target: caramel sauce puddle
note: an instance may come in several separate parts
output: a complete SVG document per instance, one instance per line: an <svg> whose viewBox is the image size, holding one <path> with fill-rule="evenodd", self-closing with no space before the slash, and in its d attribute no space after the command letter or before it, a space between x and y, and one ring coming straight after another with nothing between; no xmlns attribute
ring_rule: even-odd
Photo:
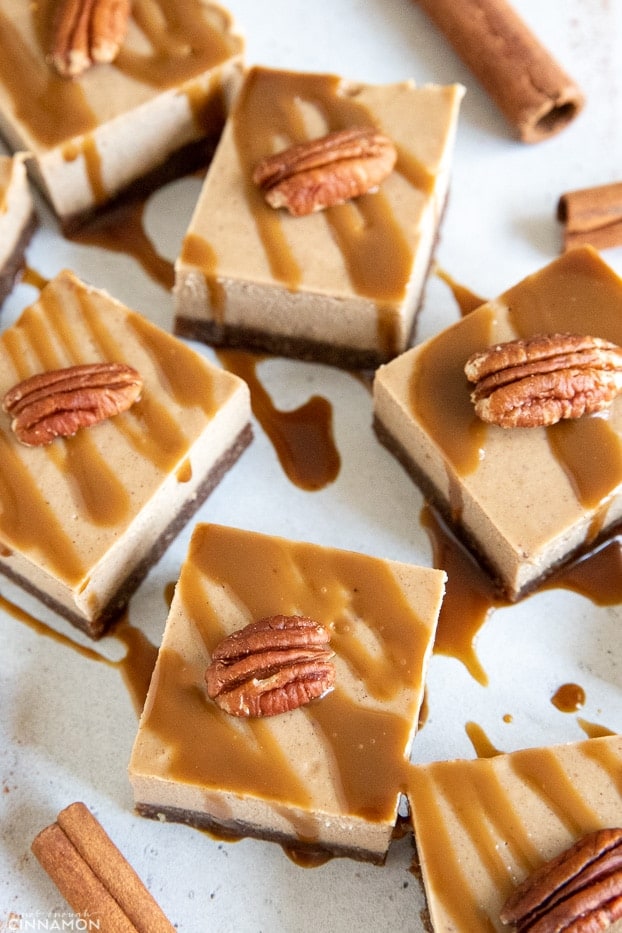
<svg viewBox="0 0 622 933"><path fill-rule="evenodd" d="M150 277L169 292L174 286L174 264L160 255L146 231L144 221L146 198L137 199L119 203L74 232L65 234L66 238L75 243L85 245L94 246L110 251L133 257Z"/></svg>
<svg viewBox="0 0 622 933"><path fill-rule="evenodd" d="M340 473L341 460L333 436L332 405L323 396L314 395L302 406L288 411L278 410L257 374L257 366L269 357L240 350L218 349L217 356L224 368L242 378L249 386L253 413L271 442L283 469L290 481L305 491L317 491L332 483Z"/></svg>

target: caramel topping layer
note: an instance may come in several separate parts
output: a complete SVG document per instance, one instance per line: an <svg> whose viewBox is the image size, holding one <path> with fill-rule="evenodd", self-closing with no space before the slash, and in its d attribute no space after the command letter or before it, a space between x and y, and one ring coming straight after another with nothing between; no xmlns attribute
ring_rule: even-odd
<svg viewBox="0 0 622 933"><path fill-rule="evenodd" d="M410 780L409 796L414 812L414 823L434 927L446 929L453 923L466 933L504 929L499 920L500 906L516 884L548 858L588 832L614 823L619 812L622 739L618 736L541 749L529 749L489 759L440 762L413 768Z"/></svg>
<svg viewBox="0 0 622 933"><path fill-rule="evenodd" d="M358 125L373 125L373 117L355 96L344 94L340 89L340 79L333 76L298 74L287 75L254 69L241 92L233 115L236 145L246 183L245 195L250 206L274 276L293 289L300 284L301 272L288 246L281 218L268 208L252 180L254 166L274 149L274 139L288 140L293 144L307 138L301 104L311 105L320 113L330 132ZM380 190L372 196L363 196L353 204L334 206L325 214L342 252L354 287L358 293L390 302L403 297L410 270L412 251L406 243L387 199Z"/></svg>
<svg viewBox="0 0 622 933"><path fill-rule="evenodd" d="M126 43L114 63L97 66L80 80L68 81L55 73L46 60L55 10L54 0L40 0L12 16L0 13L0 32L3 46L0 58L0 81L6 88L15 114L38 144L51 147L93 131L99 123L99 116L92 100L92 89L105 77L116 75L111 87L112 99L118 99L122 83L162 90L179 85L222 63L228 57L239 52L239 41L228 32L231 22L228 14L216 7L206 16L204 4L196 0L135 0Z"/></svg>
<svg viewBox="0 0 622 933"><path fill-rule="evenodd" d="M174 781L210 787L300 806L339 807L347 812L376 822L393 818L399 789L405 785L405 755L422 686L421 668L430 637L429 625L420 619L391 568L371 558L248 534L222 527L205 526L195 535L176 591L188 623L174 615L168 625L183 626L170 643L190 645L184 658L164 643L141 728L166 750L163 778ZM243 619L257 619L278 611L288 615L303 614L319 620L330 631L337 672L335 690L320 700L273 719L234 721L210 702L203 687L203 672L213 649L224 636L222 591ZM307 760L292 748L310 730L322 748L322 765ZM305 779L307 768L329 767L328 789Z"/></svg>
<svg viewBox="0 0 622 933"><path fill-rule="evenodd" d="M590 328L603 338L619 344L622 337L622 287L619 279L591 250L575 250L503 294L497 302L492 302L473 312L458 325L445 331L428 343L419 355L411 380L411 407L414 415L426 425L428 431L445 453L460 476L471 474L485 457L489 429L477 422L468 401L469 389L461 368L471 352L507 337L499 335L501 327L510 327L515 336L527 337L535 333L556 332L584 333ZM622 443L606 418L594 416L545 428L523 429L531 431L544 431L551 451L566 474L581 505L593 509L622 482ZM598 457L592 458L585 454L598 449Z"/></svg>
<svg viewBox="0 0 622 933"><path fill-rule="evenodd" d="M76 585L102 550L108 548L119 528L124 528L168 472L182 461L200 426L212 417L229 391L190 349L146 321L142 316L110 305L109 300L62 275L43 290L40 297L0 339L0 353L6 386L36 373L100 359L139 363L146 377L143 398L129 411L74 437L55 441L45 449L16 450L8 419L0 427L3 469L0 481L0 508L3 539L14 549L41 555L45 566L70 585ZM71 529L81 523L91 528L89 544L74 545ZM133 477L138 469L143 477L139 489L133 488ZM46 489L55 487L56 505L52 505Z"/></svg>

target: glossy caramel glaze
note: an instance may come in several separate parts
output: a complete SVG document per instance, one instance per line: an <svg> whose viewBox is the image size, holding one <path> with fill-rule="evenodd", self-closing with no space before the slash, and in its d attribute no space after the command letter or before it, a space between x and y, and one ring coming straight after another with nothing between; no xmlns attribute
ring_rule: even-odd
<svg viewBox="0 0 622 933"><path fill-rule="evenodd" d="M361 555L217 526L197 526L177 588L151 689L130 765L130 775L152 774L173 787L195 786L216 794L263 800L270 812L295 821L295 837L307 842L322 838L322 814L392 826L400 790L405 786L408 753L423 695L423 671L438 610L441 577L434 571L406 568ZM308 615L328 627L336 656L337 680L333 693L282 716L235 721L207 698L203 677L212 649L225 634L249 620L277 613ZM153 757L155 747L166 749L165 755Z"/></svg>

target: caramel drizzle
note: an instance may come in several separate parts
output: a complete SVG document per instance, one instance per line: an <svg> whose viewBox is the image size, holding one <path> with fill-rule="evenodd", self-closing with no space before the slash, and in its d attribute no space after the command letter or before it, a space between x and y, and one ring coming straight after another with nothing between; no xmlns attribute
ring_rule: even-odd
<svg viewBox="0 0 622 933"><path fill-rule="evenodd" d="M440 762L413 769L409 784L409 795L415 809L415 828L420 837L426 878L440 907L440 916L433 916L433 922L441 923L443 918L451 918L465 931L497 928L496 905L492 904L490 914L481 905L486 899L480 884L465 874L458 852L456 836L464 835L478 856L490 890L498 891L499 903L517 881L538 866L542 859L537 833L522 816L522 805L529 806L526 800L516 805L512 804L512 785L517 782L554 816L565 832L575 838L605 823L598 809L589 805L581 785L577 787L575 773L581 773L580 762L569 772L563 755L552 749L527 749L501 758L483 759L472 762ZM615 785L619 794L622 749L617 738L614 745L607 740L593 739L573 746L577 753L590 759L601 772L602 799L611 801L611 787ZM510 780L502 766L498 768L498 762L508 763ZM453 821L458 822L459 832L450 828Z"/></svg>
<svg viewBox="0 0 622 933"><path fill-rule="evenodd" d="M495 306L488 306L470 313L459 325L448 329L430 341L419 355L411 377L410 408L446 455L451 469L463 478L474 472L485 455L487 428L474 417L463 369L464 363L470 353L494 341ZM517 335L524 337L540 332L585 332L586 321L593 322L596 301L598 305L598 321L590 324L603 337L617 343L622 341L622 309L619 280L588 251L567 254L552 267L544 270L505 293L500 300L508 309L508 319ZM587 509L594 509L622 483L622 444L606 417L583 418L544 429L553 454L568 478L581 505ZM600 514L589 534L595 536L605 517ZM598 457L590 458L585 452L598 450Z"/></svg>
<svg viewBox="0 0 622 933"><path fill-rule="evenodd" d="M127 46L122 49L114 64L97 67L119 71L128 79L163 90L185 82L216 66L240 50L239 39L224 33L231 25L229 14L219 13L215 22L206 22L202 4L197 0L137 0L133 5L133 30L138 30L146 41L146 51L133 51ZM9 92L15 113L41 145L52 147L78 136L91 133L99 123L89 104L85 92L88 82L68 81L57 75L45 61L55 4L50 0L41 0L30 7L37 45L30 46L8 17L0 13L0 30L3 46L0 62L0 79ZM189 100L195 115L204 122L207 104ZM93 170L94 191L100 189L101 179L96 179L96 162L90 157L87 161Z"/></svg>
<svg viewBox="0 0 622 933"><path fill-rule="evenodd" d="M226 369L244 379L250 390L253 413L272 443L285 474L297 486L308 491L316 491L327 486L337 478L341 465L341 459L333 437L333 410L329 401L322 396L314 395L303 405L295 409L283 411L276 408L258 376L257 367L267 357L236 350L217 350L217 357Z"/></svg>
<svg viewBox="0 0 622 933"><path fill-rule="evenodd" d="M234 722L206 700L202 686L205 658L223 634L219 607L213 604L207 585L225 587L244 618L260 618L277 610L288 614L302 613L320 620L331 628L331 643L373 699L395 698L406 687L412 691L413 716L417 701L413 687L420 674L413 666L420 663L430 632L413 611L392 573L368 558L333 552L327 555L304 543L286 545L278 539L245 539L243 545L236 530L208 527L191 544L187 568L177 586L184 610L205 650L196 652L198 659L179 659L173 651L161 651L154 697L145 726L157 741L173 751L172 774L176 779L221 787L307 807L309 799L304 780L292 764L284 761L276 739L279 723ZM346 810L373 821L394 819L400 786L404 786L405 752L413 726L413 717L399 714L374 703L363 704L338 688L329 695L298 712L321 734L333 781L332 791ZM358 646L370 633L377 644L377 652ZM190 736L209 735L204 755ZM257 775L267 761L266 779L258 782ZM231 743L231 729L236 733L234 752ZM223 743L223 753L212 751ZM389 666L395 676L387 677ZM312 835L308 826L304 837Z"/></svg>
<svg viewBox="0 0 622 933"><path fill-rule="evenodd" d="M41 524L46 526L44 551L51 570L73 587L83 579L87 559L63 529L63 523L41 494L28 466L33 456L32 452L17 451L0 431L4 466L0 480L0 500L3 532L7 541L25 552L36 553L41 550ZM59 483L68 485L73 511L97 526L119 527L131 517L131 502L123 477L113 471L105 455L89 432L79 432L75 437L56 441L34 455L41 460L54 463L58 469ZM84 343L68 323L67 307L51 286L43 291L37 303L26 310L16 325L5 332L1 342L19 380L37 370L53 369L84 361ZM213 373L203 365L192 351L151 326L140 315L129 312L125 320L156 368L158 381L166 395L181 407L202 409L207 419L212 417L228 390L217 391ZM187 451L190 441L179 424L177 411L147 391L132 411L109 422L146 462L162 472L172 470ZM117 340L97 310L97 299L78 289L76 299L93 353L104 359L126 360L126 353L121 336ZM42 329L48 338L41 340Z"/></svg>
<svg viewBox="0 0 622 933"><path fill-rule="evenodd" d="M306 137L300 103L311 104L322 117L328 132L371 122L371 115L360 102L340 91L338 77L311 75L281 75L254 69L239 97L233 115L234 136L245 182L245 195L274 277L292 290L300 288L303 272L287 240L287 227L281 214L265 206L262 195L252 181L252 168L258 160L273 149L274 138L296 142ZM343 256L352 285L358 294L374 298L386 307L380 314L379 327L388 348L396 341L390 307L403 298L410 273L412 251L384 194L381 190L348 204L330 208L323 213ZM402 152L396 168L412 182L429 189L431 183L429 173Z"/></svg>

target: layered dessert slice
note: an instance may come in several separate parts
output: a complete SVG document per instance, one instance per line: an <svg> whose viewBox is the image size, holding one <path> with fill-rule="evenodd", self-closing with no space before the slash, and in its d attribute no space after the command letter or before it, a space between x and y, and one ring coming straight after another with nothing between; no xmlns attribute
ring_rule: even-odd
<svg viewBox="0 0 622 933"><path fill-rule="evenodd" d="M0 491L0 570L92 637L100 636L153 564L251 439L248 387L241 380L211 365L199 354L107 295L80 282L71 272L62 272L42 289L40 296L0 338L0 396L4 398L0 421L2 460Z"/></svg>
<svg viewBox="0 0 622 933"><path fill-rule="evenodd" d="M444 573L351 552L212 524L200 524L195 529L176 589L129 767L137 810L145 816L183 822L235 836L253 836L281 842L297 849L328 852L382 863L390 841L424 691L424 678L444 589ZM232 668L215 659L234 656L223 649L222 640L231 635L240 665ZM297 706L302 693L309 702Z"/></svg>
<svg viewBox="0 0 622 933"><path fill-rule="evenodd" d="M69 228L136 181L151 185L198 164L206 165L209 144L222 130L231 97L239 85L244 42L235 32L229 13L216 5L200 0L178 3L173 0L137 0L131 5L107 0L85 3L81 0L43 0L35 4L23 4L18 0L0 0L0 30L3 50L0 60L0 132L14 150L23 149L30 153L29 168L65 228Z"/></svg>
<svg viewBox="0 0 622 933"><path fill-rule="evenodd" d="M24 164L25 154L18 154L13 157L0 155L0 307L11 290L24 262L24 253L36 226L37 221L32 197Z"/></svg>
<svg viewBox="0 0 622 933"><path fill-rule="evenodd" d="M600 843L596 831L620 827L622 820L621 805L622 737L616 735L543 748L531 748L486 759L437 762L412 768L409 798L418 858L425 890L431 927L437 933L515 930L501 921L501 910L520 884L531 887L535 895L534 875L549 860L560 857L574 846L580 848L584 839L590 855L585 863L596 860ZM591 926L580 910L603 911L597 918L604 922L607 891L594 898L594 887L586 880L580 884L584 894L592 886L587 902L570 901L558 877L558 894L565 921L556 926L543 908L540 930L604 929L609 925ZM540 884L540 903L556 892Z"/></svg>
<svg viewBox="0 0 622 933"><path fill-rule="evenodd" d="M622 517L622 397L613 395L619 389L622 336L622 281L589 246L565 255L378 371L374 386L374 418L379 437L411 473L426 497L442 512L457 533L476 554L509 598L515 599L538 584L551 570L613 532ZM498 364L508 352L528 368L523 373L509 367L488 375L505 389L492 401L466 377L465 365L472 356L472 368L483 372L482 359ZM589 414L589 401L607 401L608 407ZM562 417L555 423L540 423L553 413ZM487 420L496 410L503 424Z"/></svg>
<svg viewBox="0 0 622 933"><path fill-rule="evenodd" d="M249 70L209 170L176 265L175 305L177 333L218 345L242 346L349 367L373 367L403 351L410 341L446 199L457 120L463 91L462 86L416 86L410 81L382 86L365 85L330 75L289 72L256 67ZM274 156L287 176L288 193L283 201L263 191L269 179L255 169ZM393 167L385 177L376 173L388 147L394 151Z"/></svg>

